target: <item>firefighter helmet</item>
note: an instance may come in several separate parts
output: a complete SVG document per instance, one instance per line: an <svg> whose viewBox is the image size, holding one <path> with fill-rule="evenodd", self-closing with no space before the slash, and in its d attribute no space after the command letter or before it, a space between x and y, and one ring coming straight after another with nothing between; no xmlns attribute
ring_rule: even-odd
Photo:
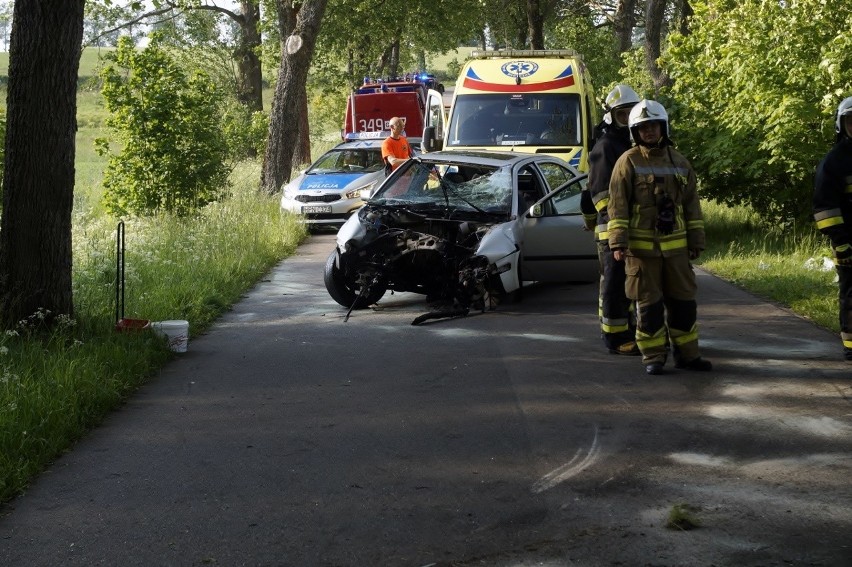
<svg viewBox="0 0 852 567"><path fill-rule="evenodd" d="M630 87L626 85L619 84L612 89L607 96L604 103L604 108L606 112L604 116L604 122L607 124L612 124L614 120L614 111L623 107L631 107L639 102L640 98L636 92ZM624 126L623 124L618 126Z"/></svg>
<svg viewBox="0 0 852 567"><path fill-rule="evenodd" d="M645 122L658 121L663 123L662 130L662 135L665 140L669 140L669 122L667 113L664 107L658 102L651 100L643 99L631 109L628 121L628 126L633 140L638 143L639 139L636 129L638 125Z"/></svg>
<svg viewBox="0 0 852 567"><path fill-rule="evenodd" d="M846 98L839 104L836 115L835 130L839 136L848 135L844 132L843 121L843 117L852 115L852 96Z"/></svg>

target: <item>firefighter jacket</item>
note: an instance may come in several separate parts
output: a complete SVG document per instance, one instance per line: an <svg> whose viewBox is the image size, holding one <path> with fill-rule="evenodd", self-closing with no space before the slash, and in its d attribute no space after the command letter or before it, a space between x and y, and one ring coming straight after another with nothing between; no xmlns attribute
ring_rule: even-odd
<svg viewBox="0 0 852 567"><path fill-rule="evenodd" d="M622 155L615 165L609 188L608 221L609 244L611 249L626 249L628 254L635 256L667 256L686 253L694 249L703 250L705 246L704 224L696 184L696 175L689 161L670 146L649 148L644 146L636 146ZM669 226L671 232L667 234L660 227L658 216L661 208L668 203L672 217Z"/></svg>
<svg viewBox="0 0 852 567"><path fill-rule="evenodd" d="M852 139L845 137L835 144L819 165L816 172L813 205L814 216L818 229L829 237L837 257L842 258L852 255Z"/></svg>
<svg viewBox="0 0 852 567"><path fill-rule="evenodd" d="M596 240L607 241L608 237L607 225L609 220L607 207L609 202L609 185L614 166L620 156L632 147L628 128L619 128L611 126L595 145L589 155L589 164L588 189L593 209ZM588 219L586 210L584 210L584 219Z"/></svg>

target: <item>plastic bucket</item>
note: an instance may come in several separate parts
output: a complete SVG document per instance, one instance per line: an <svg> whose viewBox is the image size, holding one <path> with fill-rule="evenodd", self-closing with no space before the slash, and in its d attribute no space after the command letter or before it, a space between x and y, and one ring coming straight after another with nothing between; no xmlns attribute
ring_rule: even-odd
<svg viewBox="0 0 852 567"><path fill-rule="evenodd" d="M158 334L167 337L170 350L181 353L187 351L189 322L185 320L168 320L166 321L160 321L151 323L151 328Z"/></svg>

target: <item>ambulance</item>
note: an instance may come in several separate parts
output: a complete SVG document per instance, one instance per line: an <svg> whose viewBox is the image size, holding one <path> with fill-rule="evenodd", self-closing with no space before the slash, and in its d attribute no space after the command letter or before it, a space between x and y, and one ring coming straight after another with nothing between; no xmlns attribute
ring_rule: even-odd
<svg viewBox="0 0 852 567"><path fill-rule="evenodd" d="M588 171L588 153L593 142L594 126L599 120L592 82L581 56L572 50L489 50L472 52L471 58L464 66L456 83L448 114L427 111L422 146L424 152L442 149L446 151L480 149L549 154L564 159L581 171ZM430 97L427 107L432 108L435 104Z"/></svg>

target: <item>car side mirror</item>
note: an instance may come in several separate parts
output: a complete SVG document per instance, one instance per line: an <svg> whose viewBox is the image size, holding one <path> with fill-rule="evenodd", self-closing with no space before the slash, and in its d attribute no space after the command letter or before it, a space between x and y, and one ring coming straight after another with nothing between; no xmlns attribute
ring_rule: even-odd
<svg viewBox="0 0 852 567"><path fill-rule="evenodd" d="M543 209L542 204L538 203L529 208L528 217L533 218L539 218L543 216Z"/></svg>

